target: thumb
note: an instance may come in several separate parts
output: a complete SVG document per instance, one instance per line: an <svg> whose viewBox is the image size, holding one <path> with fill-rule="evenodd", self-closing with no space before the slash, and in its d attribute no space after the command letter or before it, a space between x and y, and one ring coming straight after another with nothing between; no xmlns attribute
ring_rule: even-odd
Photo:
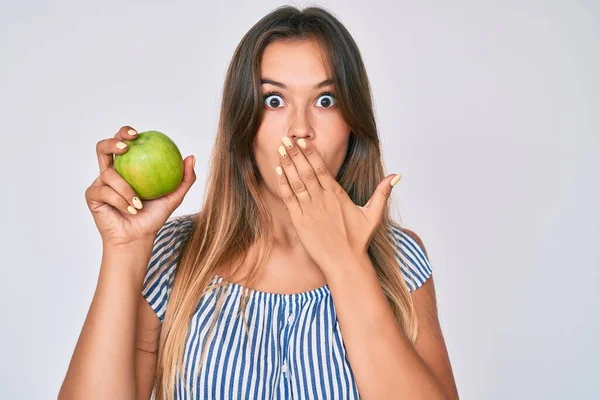
<svg viewBox="0 0 600 400"><path fill-rule="evenodd" d="M381 219L385 205L390 197L393 186L397 184L400 180L403 174L391 174L382 180L369 200L364 207L365 208L370 210L375 215L377 219Z"/></svg>
<svg viewBox="0 0 600 400"><path fill-rule="evenodd" d="M191 155L184 159L184 175L181 183L177 189L171 193L165 196L167 201L177 206L178 206L182 203L183 199L189 190L196 180L196 175L194 169L195 160L195 156Z"/></svg>

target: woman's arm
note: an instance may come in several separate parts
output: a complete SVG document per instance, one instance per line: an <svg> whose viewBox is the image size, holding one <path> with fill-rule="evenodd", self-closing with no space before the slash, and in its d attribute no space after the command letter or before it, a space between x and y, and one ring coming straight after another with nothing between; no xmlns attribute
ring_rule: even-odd
<svg viewBox="0 0 600 400"><path fill-rule="evenodd" d="M162 327L162 323L144 296L140 293L137 316L135 356L136 400L150 400L153 391L156 378L156 372L160 334Z"/></svg>
<svg viewBox="0 0 600 400"><path fill-rule="evenodd" d="M458 399L459 397L446 345L440 325L438 316L437 303L433 275L423 285L420 289L413 292L412 296L415 309L419 323L419 333L416 341L414 345L416 351L423 360L432 370L439 379L450 399ZM402 228L419 246L423 251L424 255L428 258L427 252L423 242L416 233L406 228Z"/></svg>
<svg viewBox="0 0 600 400"><path fill-rule="evenodd" d="M349 257L342 261L344 268L337 266L325 269L327 282L330 287L349 360L362 398L366 400L375 399L395 399L400 398L453 400L458 398L445 346L437 318L437 312L432 311L435 300L432 277L419 289L412 294L420 324L419 335L414 347L406 336L387 301L369 257L365 253L363 257Z"/></svg>
<svg viewBox="0 0 600 400"><path fill-rule="evenodd" d="M104 248L98 282L95 293L67 372L58 396L58 400L77 399L133 399L135 395L135 364L134 359L137 311L143 281L152 250L153 241L147 240L125 246Z"/></svg>
<svg viewBox="0 0 600 400"><path fill-rule="evenodd" d="M413 301L419 323L419 331L414 347L416 352L433 373L443 387L448 399L457 399L459 398L447 349L439 321L437 309L434 281L432 276L417 290L412 293Z"/></svg>

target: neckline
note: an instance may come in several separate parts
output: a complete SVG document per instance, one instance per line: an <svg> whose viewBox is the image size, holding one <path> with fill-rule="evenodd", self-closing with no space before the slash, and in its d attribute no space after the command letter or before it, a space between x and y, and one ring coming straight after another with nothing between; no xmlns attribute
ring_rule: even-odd
<svg viewBox="0 0 600 400"><path fill-rule="evenodd" d="M288 294L282 293L267 292L253 289L248 289L250 294L250 298L258 297L259 299L270 300L288 300L286 301L304 300L324 297L330 295L330 289L327 283L324 285L308 291L297 293ZM241 292L246 289L246 287L234 282L232 282L216 274L214 278L215 283L225 282L237 292Z"/></svg>

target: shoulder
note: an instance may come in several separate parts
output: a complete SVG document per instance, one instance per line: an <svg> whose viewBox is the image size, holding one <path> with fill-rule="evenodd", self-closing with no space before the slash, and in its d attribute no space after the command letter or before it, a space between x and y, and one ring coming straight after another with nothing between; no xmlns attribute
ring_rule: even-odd
<svg viewBox="0 0 600 400"><path fill-rule="evenodd" d="M169 218L159 230L154 241L151 257L147 266L146 272L142 288L142 294L156 313L161 321L163 320L167 302L171 289L177 264L179 260L180 250L192 230L194 221L194 215L183 215Z"/></svg>
<svg viewBox="0 0 600 400"><path fill-rule="evenodd" d="M390 231L394 247L395 253L403 275L410 291L414 291L423 285L429 278L432 274L432 269L429 258L427 254L425 246L421 238L412 230L402 227L395 223L391 225Z"/></svg>
<svg viewBox="0 0 600 400"><path fill-rule="evenodd" d="M157 236L157 237L162 233L172 233L181 232L187 229L191 228L194 220L194 214L187 214L185 215L173 216L169 218L159 230Z"/></svg>
<svg viewBox="0 0 600 400"><path fill-rule="evenodd" d="M406 228L401 228L401 232L405 235L408 235L414 242L422 251L424 255L425 255L428 259L426 250L422 240L421 239L415 232Z"/></svg>
<svg viewBox="0 0 600 400"><path fill-rule="evenodd" d="M182 215L169 218L157 233L154 241L150 263L148 272L161 266L164 262L160 261L170 256L175 255L183 243L188 237L193 227L194 219L194 215Z"/></svg>
<svg viewBox="0 0 600 400"><path fill-rule="evenodd" d="M159 230L155 238L153 252L155 252L169 242L176 242L184 239L191 230L194 220L194 215L190 214L188 215L183 215L170 217Z"/></svg>

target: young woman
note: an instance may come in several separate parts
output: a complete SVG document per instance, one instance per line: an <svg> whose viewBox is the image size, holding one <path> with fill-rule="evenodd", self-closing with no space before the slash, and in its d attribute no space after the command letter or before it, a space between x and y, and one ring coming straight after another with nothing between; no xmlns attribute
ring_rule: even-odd
<svg viewBox="0 0 600 400"><path fill-rule="evenodd" d="M334 16L318 6L300 10L286 5L270 13L249 30L237 47L226 76L220 119L203 207L197 214L171 217L196 179L193 156L185 158L184 183L173 193L142 204L131 187L112 168L113 155L127 152L123 140L136 140L137 131L128 125L97 145L100 174L86 192L86 200L102 237L103 253L97 289L60 392L60 399L150 399L153 391L157 399L458 399L452 371L438 320L432 272L425 249L417 235L389 219L387 200L400 175L385 175L367 75L358 48L348 31Z"/></svg>

